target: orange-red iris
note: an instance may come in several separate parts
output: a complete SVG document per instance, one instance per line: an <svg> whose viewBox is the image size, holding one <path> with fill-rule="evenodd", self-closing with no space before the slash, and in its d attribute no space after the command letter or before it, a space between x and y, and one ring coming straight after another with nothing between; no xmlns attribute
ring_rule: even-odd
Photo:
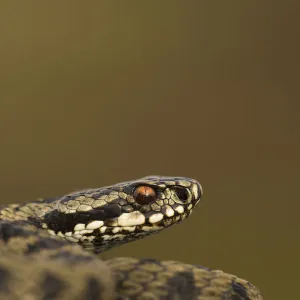
<svg viewBox="0 0 300 300"><path fill-rule="evenodd" d="M138 203L142 205L144 204L148 204L153 201L155 200L156 194L155 190L151 187L147 186L140 186L136 188L134 192L134 197L137 202Z"/></svg>

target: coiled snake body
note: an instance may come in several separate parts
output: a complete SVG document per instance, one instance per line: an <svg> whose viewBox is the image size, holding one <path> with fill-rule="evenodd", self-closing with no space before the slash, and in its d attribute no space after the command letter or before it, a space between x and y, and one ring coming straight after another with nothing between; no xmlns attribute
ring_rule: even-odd
<svg viewBox="0 0 300 300"><path fill-rule="evenodd" d="M195 265L190 265L174 261L160 261L153 259L116 258L104 261L100 259L98 254L112 247L144 237L180 222L189 216L203 194L200 184L191 178L151 176L147 177L102 188L82 190L52 199L45 199L22 204L4 206L0 208L0 299L9 300L81 300L132 299L149 300L166 299L239 300L262 299L257 288L248 282L233 275Z"/></svg>

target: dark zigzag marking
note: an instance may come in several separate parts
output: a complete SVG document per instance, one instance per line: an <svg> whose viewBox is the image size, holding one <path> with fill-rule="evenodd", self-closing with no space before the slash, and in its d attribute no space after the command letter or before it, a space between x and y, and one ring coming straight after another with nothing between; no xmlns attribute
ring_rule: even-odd
<svg viewBox="0 0 300 300"><path fill-rule="evenodd" d="M241 284L234 281L233 281L231 285L232 289L235 293L235 295L233 295L232 300L251 300L248 296L247 290L246 287Z"/></svg>
<svg viewBox="0 0 300 300"><path fill-rule="evenodd" d="M56 277L54 274L50 273L46 273L41 285L42 290L44 294L43 295L42 300L58 300L66 287L64 283L61 279Z"/></svg>
<svg viewBox="0 0 300 300"><path fill-rule="evenodd" d="M101 295L103 291L103 289L100 284L98 280L92 277L91 277L87 279L87 283L86 286L85 291L83 294L83 295L82 299L89 300L101 300Z"/></svg>
<svg viewBox="0 0 300 300"><path fill-rule="evenodd" d="M0 266L0 291L6 292L10 289L8 289L8 284L7 284L11 277L11 276L10 272L5 268L6 267Z"/></svg>
<svg viewBox="0 0 300 300"><path fill-rule="evenodd" d="M200 289L196 286L193 272L188 271L184 271L182 272L178 272L174 274L174 276L169 279L167 283L170 293L169 291L168 299L174 299L175 295L180 295L180 299L184 300L188 300L193 299L198 295L200 295Z"/></svg>

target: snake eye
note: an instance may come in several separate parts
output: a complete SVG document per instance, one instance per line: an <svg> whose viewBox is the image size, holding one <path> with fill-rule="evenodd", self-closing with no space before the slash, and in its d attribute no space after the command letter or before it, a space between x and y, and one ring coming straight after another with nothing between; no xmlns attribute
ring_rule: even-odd
<svg viewBox="0 0 300 300"><path fill-rule="evenodd" d="M188 201L190 197L190 193L189 193L188 189L181 187L174 187L174 190L179 200L182 200L180 201L184 202Z"/></svg>
<svg viewBox="0 0 300 300"><path fill-rule="evenodd" d="M145 204L149 204L149 203L154 201L156 197L156 193L154 189L148 186L138 186L134 191L133 196L137 203L141 204L141 205Z"/></svg>

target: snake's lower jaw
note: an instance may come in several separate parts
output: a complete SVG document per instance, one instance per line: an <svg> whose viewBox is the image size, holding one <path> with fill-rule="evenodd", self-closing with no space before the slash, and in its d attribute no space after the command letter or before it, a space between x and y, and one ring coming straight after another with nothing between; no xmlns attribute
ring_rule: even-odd
<svg viewBox="0 0 300 300"><path fill-rule="evenodd" d="M140 225L120 228L118 229L118 233L113 233L113 231L117 227L111 227L106 229L110 234L107 233L103 235L96 237L94 242L95 252L99 253L120 245L133 241L138 240L151 234L153 234L179 223L189 216L193 210L189 210L180 215L168 218L165 218L158 222L157 223Z"/></svg>

